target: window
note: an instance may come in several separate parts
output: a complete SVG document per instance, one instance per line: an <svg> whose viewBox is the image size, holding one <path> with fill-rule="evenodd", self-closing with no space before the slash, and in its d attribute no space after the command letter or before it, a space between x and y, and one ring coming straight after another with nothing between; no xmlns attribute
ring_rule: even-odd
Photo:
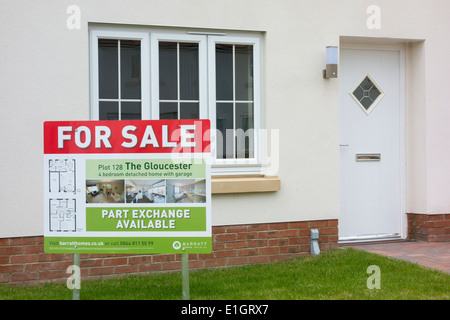
<svg viewBox="0 0 450 320"><path fill-rule="evenodd" d="M194 43L166 42L159 42L159 119L199 119L199 101L198 44Z"/></svg>
<svg viewBox="0 0 450 320"><path fill-rule="evenodd" d="M156 84L151 87L152 98L151 109L152 119L208 119L207 100L207 80L206 45L207 37L202 35L189 35L185 33L172 33L168 32L162 33L153 32L151 35L151 72L152 84Z"/></svg>
<svg viewBox="0 0 450 320"><path fill-rule="evenodd" d="M141 119L141 96L140 75L141 71L140 62L140 40L98 39L98 44L99 92L99 119L116 120L137 119Z"/></svg>
<svg viewBox="0 0 450 320"><path fill-rule="evenodd" d="M144 32L133 32L92 29L90 33L90 75L91 87L90 91L91 101L91 120L117 120L150 119L149 99L150 95L149 90L149 35Z"/></svg>
<svg viewBox="0 0 450 320"><path fill-rule="evenodd" d="M261 127L261 70L260 36L236 33L232 35L200 33L187 31L177 31L148 28L147 29L92 27L90 31L91 118L98 120L156 119L210 119L213 132L213 150L216 159L213 165L213 174L261 173L261 164L258 131Z"/></svg>
<svg viewBox="0 0 450 320"><path fill-rule="evenodd" d="M261 105L259 98L259 91L260 85L259 80L259 42L252 39L213 37L210 41L210 53L215 55L210 60L210 69L215 79L213 93L214 101L209 101L213 108L214 118L218 136L218 142L216 148L216 157L221 164L239 163L238 159L248 159L246 163L251 164L251 160L256 158L256 147L255 143L257 131L254 129L259 129L259 117Z"/></svg>

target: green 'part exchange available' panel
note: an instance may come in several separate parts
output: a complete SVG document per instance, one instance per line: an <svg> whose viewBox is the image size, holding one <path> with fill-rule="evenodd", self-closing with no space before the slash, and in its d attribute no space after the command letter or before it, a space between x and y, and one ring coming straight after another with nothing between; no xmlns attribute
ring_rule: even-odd
<svg viewBox="0 0 450 320"><path fill-rule="evenodd" d="M137 231L206 231L206 207L140 207L136 208L124 207L88 207L86 210L86 225L87 231L126 231L128 232Z"/></svg>
<svg viewBox="0 0 450 320"><path fill-rule="evenodd" d="M195 158L193 159L86 159L86 179L95 179L106 178L110 179L143 178L160 178L164 179L169 178L206 178L205 173L205 160Z"/></svg>

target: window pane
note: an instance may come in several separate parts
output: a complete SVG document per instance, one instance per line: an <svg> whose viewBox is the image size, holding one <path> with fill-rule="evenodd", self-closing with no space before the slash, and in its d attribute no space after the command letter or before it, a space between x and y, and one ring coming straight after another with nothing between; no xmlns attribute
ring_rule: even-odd
<svg viewBox="0 0 450 320"><path fill-rule="evenodd" d="M236 100L243 100L247 101L253 99L253 47L250 45L235 45L235 88Z"/></svg>
<svg viewBox="0 0 450 320"><path fill-rule="evenodd" d="M232 45L216 44L216 100L233 100L233 54L232 56L233 47Z"/></svg>
<svg viewBox="0 0 450 320"><path fill-rule="evenodd" d="M199 119L199 104L197 103L181 103L180 106L180 119Z"/></svg>
<svg viewBox="0 0 450 320"><path fill-rule="evenodd" d="M140 41L128 40L121 40L120 43L121 81L121 99L141 99L141 78L140 71L141 67L140 48Z"/></svg>
<svg viewBox="0 0 450 320"><path fill-rule="evenodd" d="M216 126L218 130L216 139L217 141L217 158L233 158L233 142L234 138L233 121L233 103L217 103L216 118Z"/></svg>
<svg viewBox="0 0 450 320"><path fill-rule="evenodd" d="M178 108L177 103L169 102L161 102L160 105L160 118L161 120L166 119L178 119Z"/></svg>
<svg viewBox="0 0 450 320"><path fill-rule="evenodd" d="M104 99L118 99L118 41L109 39L98 39L98 45L99 83L99 98Z"/></svg>
<svg viewBox="0 0 450 320"><path fill-rule="evenodd" d="M141 118L141 103L139 102L121 102L121 120L140 120Z"/></svg>
<svg viewBox="0 0 450 320"><path fill-rule="evenodd" d="M235 128L238 129L242 129L243 131L247 131L248 129L252 129L254 128L253 121L253 103L236 103L235 110L236 110L235 121Z"/></svg>
<svg viewBox="0 0 450 320"><path fill-rule="evenodd" d="M181 43L179 44L180 81L180 100L199 100L199 61L198 44L186 43Z"/></svg>
<svg viewBox="0 0 450 320"><path fill-rule="evenodd" d="M99 120L119 120L119 113L118 102L106 102L100 101L99 104Z"/></svg>
<svg viewBox="0 0 450 320"><path fill-rule="evenodd" d="M236 146L236 158L253 158L254 154L254 124L253 103L236 103L235 110Z"/></svg>
<svg viewBox="0 0 450 320"><path fill-rule="evenodd" d="M178 90L177 85L177 43L173 42L160 42L159 45L159 92L161 100L178 100L177 93Z"/></svg>

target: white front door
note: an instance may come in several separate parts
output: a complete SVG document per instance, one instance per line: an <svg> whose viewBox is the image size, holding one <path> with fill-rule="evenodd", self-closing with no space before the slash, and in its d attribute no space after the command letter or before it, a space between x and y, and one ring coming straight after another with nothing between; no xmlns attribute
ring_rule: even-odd
<svg viewBox="0 0 450 320"><path fill-rule="evenodd" d="M385 239L402 237L404 211L403 206L405 192L403 187L404 173L404 116L403 99L404 55L402 47L373 47L341 46L340 57L340 124L341 128L340 147L341 171L341 213L339 221L339 241Z"/></svg>

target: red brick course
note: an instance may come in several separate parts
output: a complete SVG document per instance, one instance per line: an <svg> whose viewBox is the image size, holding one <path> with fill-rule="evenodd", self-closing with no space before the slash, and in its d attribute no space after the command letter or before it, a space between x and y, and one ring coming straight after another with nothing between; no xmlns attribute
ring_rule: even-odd
<svg viewBox="0 0 450 320"><path fill-rule="evenodd" d="M338 247L338 225L337 220L322 220L320 221L309 221L243 225L223 226L213 227L213 252L209 254L189 254L189 269L213 268L260 263L267 263L275 261L289 259L310 253L310 229L314 228L319 230L319 243L321 250ZM0 239L0 284L17 285L32 285L50 282L65 282L69 274L65 271L72 264L73 254L46 254L43 250L43 236L32 237L10 238ZM127 275L144 274L155 272L177 271L181 269L181 255L175 254L133 255L115 254L80 254L81 279L107 278Z"/></svg>
<svg viewBox="0 0 450 320"><path fill-rule="evenodd" d="M450 241L450 214L407 214L408 220L408 238L412 240L416 240L432 242L446 242Z"/></svg>

